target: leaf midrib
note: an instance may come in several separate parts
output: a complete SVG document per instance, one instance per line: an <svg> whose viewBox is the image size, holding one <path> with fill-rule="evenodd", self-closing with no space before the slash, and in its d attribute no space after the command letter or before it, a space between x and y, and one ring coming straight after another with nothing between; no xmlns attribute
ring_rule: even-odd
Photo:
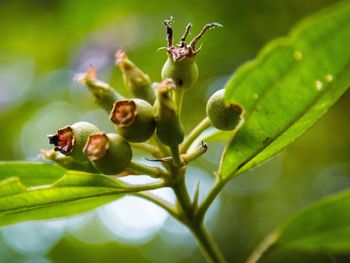
<svg viewBox="0 0 350 263"><path fill-rule="evenodd" d="M313 107L320 97L322 97L328 90L327 86L335 84L333 83L327 83L326 87L320 92L315 97L307 107L300 113L290 122L289 123L286 128L283 129L274 136L271 138L269 142L264 144L260 147L251 155L243 162L238 165L237 166L235 170L233 171L227 176L226 177L230 179L239 172L239 170L245 166L248 163L256 156L271 144L275 141L276 138L282 135L291 127L292 127L295 122L311 108ZM258 100L261 101L261 99L265 97L268 92L269 91L276 87L277 81L273 81L273 85L270 86L265 90L263 95L259 96ZM286 72L288 72L289 71L285 71L277 80L281 80L286 77ZM253 112L253 110L248 116L244 123L248 122ZM314 52L320 48L320 45L317 45L317 48L313 49L313 53ZM350 63L347 63L345 67L343 68L347 69L349 67ZM291 65L292 69L297 65L299 64L297 63ZM342 32L349 29L345 27L341 27L343 28ZM344 69L337 74L338 75L345 71ZM341 25L346 24L347 21L346 21ZM305 60L307 59L311 59L309 55L309 58L305 58ZM339 31L336 32L339 34ZM334 31L332 35L335 33ZM328 42L331 40L327 41Z"/></svg>

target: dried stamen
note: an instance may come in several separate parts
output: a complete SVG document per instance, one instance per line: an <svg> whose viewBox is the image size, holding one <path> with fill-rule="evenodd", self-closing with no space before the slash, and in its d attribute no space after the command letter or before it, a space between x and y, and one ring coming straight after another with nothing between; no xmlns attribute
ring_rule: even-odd
<svg viewBox="0 0 350 263"><path fill-rule="evenodd" d="M173 17L169 17L171 18L164 21L164 25L166 26L167 39L168 47L169 48L173 46L173 30L171 26L171 25L174 21Z"/></svg>
<svg viewBox="0 0 350 263"><path fill-rule="evenodd" d="M126 127L130 125L134 122L135 119L137 114L137 110L136 103L132 100L120 100L116 102L115 103L110 116L110 120L114 123L120 127Z"/></svg>
<svg viewBox="0 0 350 263"><path fill-rule="evenodd" d="M49 143L55 145L54 151L58 151L62 153L62 154L66 155L70 154L73 148L74 140L74 138L72 128L68 126L61 129L59 129L55 135L48 135L49 141Z"/></svg>
<svg viewBox="0 0 350 263"><path fill-rule="evenodd" d="M205 33L211 29L218 27L222 27L222 25L218 23L214 22L215 23L210 23L205 25L199 34L191 41L189 45L193 50L193 51L195 50L195 46L196 44L201 38Z"/></svg>
<svg viewBox="0 0 350 263"><path fill-rule="evenodd" d="M185 44L186 39L190 32L190 30L192 26L191 22L190 24L189 22L188 25L187 25L184 33L180 40L181 41L180 43L180 47L186 47L186 42Z"/></svg>
<svg viewBox="0 0 350 263"><path fill-rule="evenodd" d="M95 161L101 159L106 153L109 147L109 143L108 138L105 133L97 133L89 136L88 140L84 149L84 153L90 160Z"/></svg>

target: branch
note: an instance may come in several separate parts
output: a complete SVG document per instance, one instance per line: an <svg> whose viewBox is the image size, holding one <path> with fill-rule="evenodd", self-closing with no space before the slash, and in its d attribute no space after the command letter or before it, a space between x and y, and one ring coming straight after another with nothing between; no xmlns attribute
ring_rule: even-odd
<svg viewBox="0 0 350 263"><path fill-rule="evenodd" d="M195 127L185 139L181 146L180 151L180 153L185 153L190 147L195 140L203 131L211 126L211 123L208 117L206 117Z"/></svg>
<svg viewBox="0 0 350 263"><path fill-rule="evenodd" d="M172 205L163 199L156 195L148 191L144 191L146 192L139 192L134 194L134 195L145 199L161 207L167 211L168 213L181 222L183 222L183 220L177 210L175 206Z"/></svg>
<svg viewBox="0 0 350 263"><path fill-rule="evenodd" d="M225 186L227 182L227 179L226 181L222 180L218 177L217 178L212 189L211 189L209 193L202 202L197 211L195 217L195 221L198 222L202 222L207 211L222 189Z"/></svg>

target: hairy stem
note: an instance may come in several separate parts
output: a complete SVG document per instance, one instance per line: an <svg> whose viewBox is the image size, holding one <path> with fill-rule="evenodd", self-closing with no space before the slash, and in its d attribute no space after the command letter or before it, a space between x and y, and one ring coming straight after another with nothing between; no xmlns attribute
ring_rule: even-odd
<svg viewBox="0 0 350 263"><path fill-rule="evenodd" d="M185 153L190 147L195 140L203 131L211 126L211 125L210 121L208 117L206 117L195 127L185 139L181 146L180 151L180 153Z"/></svg>

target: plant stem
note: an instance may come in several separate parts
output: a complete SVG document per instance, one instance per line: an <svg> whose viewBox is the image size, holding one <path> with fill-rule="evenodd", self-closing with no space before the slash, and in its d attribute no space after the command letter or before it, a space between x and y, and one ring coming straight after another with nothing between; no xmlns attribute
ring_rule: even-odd
<svg viewBox="0 0 350 263"><path fill-rule="evenodd" d="M177 107L178 114L179 118L180 119L182 108L182 104L185 91L184 89L180 88L175 90L174 91L174 102Z"/></svg>
<svg viewBox="0 0 350 263"><path fill-rule="evenodd" d="M211 126L211 123L208 117L206 117L195 127L185 139L181 146L180 151L180 153L185 153L190 147L194 141L203 131Z"/></svg>
<svg viewBox="0 0 350 263"><path fill-rule="evenodd" d="M160 151L154 146L150 144L146 143L131 143L131 146L139 149L149 153L156 157L160 157L161 155Z"/></svg>
<svg viewBox="0 0 350 263"><path fill-rule="evenodd" d="M156 145L163 155L165 157L170 155L170 153L166 146L161 143L156 135L154 134L152 138L151 137L151 142L152 142Z"/></svg>
<svg viewBox="0 0 350 263"><path fill-rule="evenodd" d="M193 215L192 204L191 199L188 192L185 184L185 180L184 176L178 175L181 176L178 180L178 182L172 187L177 198L178 204L185 218L189 221L192 219Z"/></svg>
<svg viewBox="0 0 350 263"><path fill-rule="evenodd" d="M142 174L148 175L152 177L159 178L165 178L169 177L169 174L163 170L157 167L151 167L137 162L132 160L129 164L128 167L129 169L133 170Z"/></svg>
<svg viewBox="0 0 350 263"><path fill-rule="evenodd" d="M175 146L171 146L170 148L172 157L174 162L177 167L179 167L183 166L184 163L183 162L181 159L179 151L179 146L177 145Z"/></svg>
<svg viewBox="0 0 350 263"><path fill-rule="evenodd" d="M207 150L208 148L207 144L204 144L204 142L201 146L192 151L185 154L181 155L181 159L185 165L194 160L198 158L204 154Z"/></svg>
<svg viewBox="0 0 350 263"><path fill-rule="evenodd" d="M192 203L186 187L185 182L183 175L180 175L181 177L177 184L174 185L173 188L177 198L179 207L180 207L184 217L186 218L182 221L191 231L194 234L200 245L201 250L203 254L206 258L207 262L220 263L225 263L226 261L223 256L215 242L210 236L206 230L202 222L198 222L194 220L194 212Z"/></svg>
<svg viewBox="0 0 350 263"><path fill-rule="evenodd" d="M205 228L203 224L195 224L189 227L190 229L197 239L200 245L200 247L208 262L217 263L225 263L226 261L220 250L217 245L213 239L209 234Z"/></svg>
<svg viewBox="0 0 350 263"><path fill-rule="evenodd" d="M273 232L273 233L266 237L253 252L249 257L247 260L247 263L254 263L258 262L262 255L268 251L271 248L278 238L278 234L275 232Z"/></svg>
<svg viewBox="0 0 350 263"><path fill-rule="evenodd" d="M134 194L134 195L145 199L163 208L164 209L171 215L175 218L182 222L183 219L182 219L177 210L174 206L151 192L146 191L144 192L139 192Z"/></svg>
<svg viewBox="0 0 350 263"><path fill-rule="evenodd" d="M225 185L227 181L222 181L224 180L219 179L219 177L215 177L217 178L212 189L211 189L209 193L202 202L198 209L196 213L195 218L197 222L202 222L204 218L205 214L221 190Z"/></svg>

